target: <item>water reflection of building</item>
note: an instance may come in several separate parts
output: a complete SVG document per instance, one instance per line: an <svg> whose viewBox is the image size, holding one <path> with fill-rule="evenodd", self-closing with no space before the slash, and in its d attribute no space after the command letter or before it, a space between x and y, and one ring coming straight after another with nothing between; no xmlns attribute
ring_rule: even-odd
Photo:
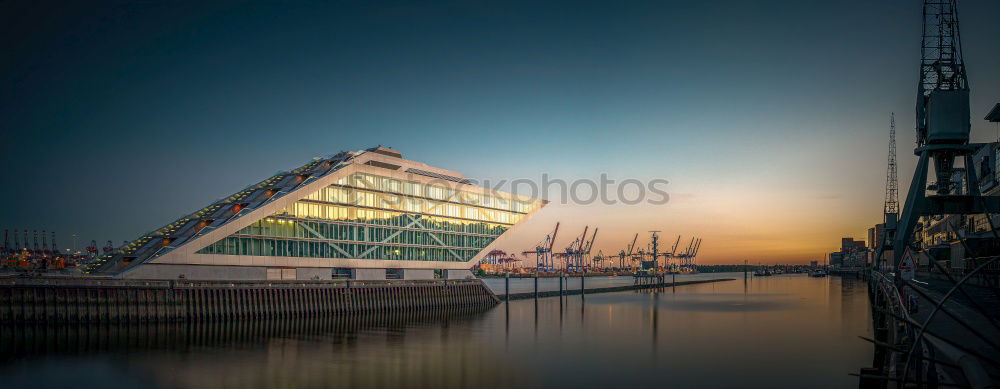
<svg viewBox="0 0 1000 389"><path fill-rule="evenodd" d="M5 346L0 352L4 360L31 360L32 356L44 357L53 353L93 355L94 351L122 356L116 367L164 387L261 387L428 388L487 387L492 382L516 380L517 374L511 371L498 353L485 352L468 339L477 334L450 329L448 322L482 320L481 310L427 310L402 314L379 314L300 319L238 321L223 323L154 323L139 325L104 325L0 327L0 340Z"/></svg>
<svg viewBox="0 0 1000 389"><path fill-rule="evenodd" d="M332 278L373 279L399 278L403 279L470 278L469 269L489 251L496 239L527 219L546 203L542 200L479 187L459 173L406 159L398 152L383 146L357 152L342 152L331 157L316 159L292 171L282 172L141 237L111 254L100 258L86 270L126 278L159 279L327 280Z"/></svg>

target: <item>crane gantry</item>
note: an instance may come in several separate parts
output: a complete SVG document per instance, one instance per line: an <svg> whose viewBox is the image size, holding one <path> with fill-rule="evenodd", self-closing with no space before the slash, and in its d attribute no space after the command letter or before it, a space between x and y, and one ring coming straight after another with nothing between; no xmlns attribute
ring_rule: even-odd
<svg viewBox="0 0 1000 389"><path fill-rule="evenodd" d="M528 251L524 251L522 255L535 254L536 260L536 269L539 271L553 271L555 266L554 262L554 258L552 250L559 229L560 223L557 222L553 231L544 238L537 244L535 246L534 250Z"/></svg>

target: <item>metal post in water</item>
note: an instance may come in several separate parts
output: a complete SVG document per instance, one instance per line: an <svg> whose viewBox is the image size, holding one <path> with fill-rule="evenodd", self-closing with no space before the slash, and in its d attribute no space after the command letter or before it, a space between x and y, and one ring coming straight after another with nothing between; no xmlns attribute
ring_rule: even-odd
<svg viewBox="0 0 1000 389"><path fill-rule="evenodd" d="M508 271L505 275L505 299L509 304L509 278L510 274Z"/></svg>
<svg viewBox="0 0 1000 389"><path fill-rule="evenodd" d="M563 295L563 274L564 273L560 272L559 277L559 296L562 297Z"/></svg>
<svg viewBox="0 0 1000 389"><path fill-rule="evenodd" d="M585 295L585 273L581 273L581 297L582 299Z"/></svg>
<svg viewBox="0 0 1000 389"><path fill-rule="evenodd" d="M538 294L538 273L536 272L534 276L534 298L536 301L537 304Z"/></svg>

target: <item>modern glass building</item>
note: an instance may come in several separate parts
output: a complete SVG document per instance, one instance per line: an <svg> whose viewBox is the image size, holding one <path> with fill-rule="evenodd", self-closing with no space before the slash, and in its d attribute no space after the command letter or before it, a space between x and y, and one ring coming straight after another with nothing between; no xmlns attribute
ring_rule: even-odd
<svg viewBox="0 0 1000 389"><path fill-rule="evenodd" d="M485 255L497 238L519 225L545 205L547 201L477 187L459 173L404 159L401 154L389 148L379 147L363 151L341 153L332 157L315 160L293 171L280 173L142 237L95 262L86 271L93 273L107 273L126 278L171 279L325 279L337 278L374 279L395 278L416 279L472 277L468 269Z"/></svg>

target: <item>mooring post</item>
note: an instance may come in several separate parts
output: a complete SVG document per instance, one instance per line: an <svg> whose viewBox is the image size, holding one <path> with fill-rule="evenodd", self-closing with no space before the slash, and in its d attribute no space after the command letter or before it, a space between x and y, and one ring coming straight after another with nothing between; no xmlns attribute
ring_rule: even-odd
<svg viewBox="0 0 1000 389"><path fill-rule="evenodd" d="M559 296L562 297L563 295L563 277L564 275L561 271L559 274Z"/></svg>
<svg viewBox="0 0 1000 389"><path fill-rule="evenodd" d="M676 273L673 273L672 276L672 286L674 292L676 289Z"/></svg>
<svg viewBox="0 0 1000 389"><path fill-rule="evenodd" d="M537 303L538 295L538 274L536 270L534 277L534 298L536 301Z"/></svg>
<svg viewBox="0 0 1000 389"><path fill-rule="evenodd" d="M584 298L585 294L585 272L582 272L581 275L581 298Z"/></svg>
<svg viewBox="0 0 1000 389"><path fill-rule="evenodd" d="M509 302L509 282L510 274L508 271L505 275L505 301Z"/></svg>

